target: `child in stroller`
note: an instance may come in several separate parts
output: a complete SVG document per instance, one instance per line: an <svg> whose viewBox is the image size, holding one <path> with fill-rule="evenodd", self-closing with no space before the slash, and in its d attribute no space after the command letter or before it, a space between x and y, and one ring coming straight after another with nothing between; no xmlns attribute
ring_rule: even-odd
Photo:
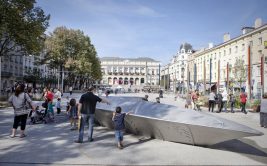
<svg viewBox="0 0 267 166"><path fill-rule="evenodd" d="M31 109L29 116L31 120L32 125L33 124L40 123L47 123L46 119L45 118L45 109L41 109L40 111L39 106L37 106L35 111L33 112Z"/></svg>

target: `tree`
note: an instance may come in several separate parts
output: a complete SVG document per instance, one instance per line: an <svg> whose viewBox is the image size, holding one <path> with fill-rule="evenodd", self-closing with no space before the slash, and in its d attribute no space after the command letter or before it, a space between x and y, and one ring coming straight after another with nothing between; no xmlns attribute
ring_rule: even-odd
<svg viewBox="0 0 267 166"><path fill-rule="evenodd" d="M235 84L239 85L240 88L242 88L242 84L247 81L247 69L244 64L244 60L240 58L239 58L237 59L236 60L236 61L234 65L234 67L232 71L233 71L234 78L232 78Z"/></svg>
<svg viewBox="0 0 267 166"><path fill-rule="evenodd" d="M82 31L78 30L69 29L65 27L58 27L46 38L45 45L47 54L45 59L46 63L49 63L52 68L60 69L60 71L64 70L64 71L68 70L67 75L68 84L72 85L79 82L80 86L91 79L97 79L101 78L101 74L100 63L97 57L97 53L93 45L92 45L89 37L85 35ZM100 70L100 75L98 74Z"/></svg>
<svg viewBox="0 0 267 166"><path fill-rule="evenodd" d="M7 56L12 53L16 53L17 55L32 54L39 53L42 49L43 45L42 44L44 40L44 33L47 28L49 23L50 15L45 15L43 10L39 7L35 7L34 4L36 3L35 0L0 0L0 43L0 56Z"/></svg>

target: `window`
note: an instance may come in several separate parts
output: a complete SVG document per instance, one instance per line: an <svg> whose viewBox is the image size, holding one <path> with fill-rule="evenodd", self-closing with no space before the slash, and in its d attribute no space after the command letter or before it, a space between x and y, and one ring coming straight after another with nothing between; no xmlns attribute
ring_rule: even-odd
<svg viewBox="0 0 267 166"><path fill-rule="evenodd" d="M250 47L253 47L253 41L250 41L249 43Z"/></svg>
<svg viewBox="0 0 267 166"><path fill-rule="evenodd" d="M224 50L224 56L226 56L226 50Z"/></svg>
<svg viewBox="0 0 267 166"><path fill-rule="evenodd" d="M235 46L235 53L238 53L238 46Z"/></svg>
<svg viewBox="0 0 267 166"><path fill-rule="evenodd" d="M259 43L257 44L262 45L262 38L261 37L258 39Z"/></svg>
<svg viewBox="0 0 267 166"><path fill-rule="evenodd" d="M242 44L242 51L246 50L245 49L245 44Z"/></svg>
<svg viewBox="0 0 267 166"><path fill-rule="evenodd" d="M231 53L231 48L229 48L229 56Z"/></svg>
<svg viewBox="0 0 267 166"><path fill-rule="evenodd" d="M219 52L219 58L221 58L221 52Z"/></svg>

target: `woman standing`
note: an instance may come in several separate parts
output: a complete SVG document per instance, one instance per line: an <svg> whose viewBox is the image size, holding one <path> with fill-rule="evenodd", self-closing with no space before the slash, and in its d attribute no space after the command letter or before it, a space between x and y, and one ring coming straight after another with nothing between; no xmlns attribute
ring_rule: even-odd
<svg viewBox="0 0 267 166"><path fill-rule="evenodd" d="M24 93L25 85L23 84L18 84L15 88L15 94L14 94L10 97L8 101L11 103L14 109L14 121L13 126L12 133L9 137L13 138L16 136L16 132L19 124L20 122L21 127L21 131L20 138L22 138L26 136L25 133L26 123L28 114L27 103L29 104L33 111L34 111L34 108L32 104L32 101L27 93Z"/></svg>

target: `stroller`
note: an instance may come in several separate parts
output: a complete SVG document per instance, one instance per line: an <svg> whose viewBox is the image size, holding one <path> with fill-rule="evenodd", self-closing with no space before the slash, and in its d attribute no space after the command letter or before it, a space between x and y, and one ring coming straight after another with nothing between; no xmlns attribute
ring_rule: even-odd
<svg viewBox="0 0 267 166"><path fill-rule="evenodd" d="M203 102L199 101L196 101L195 106L196 104L196 111L201 111L202 110L201 107L202 106L204 105Z"/></svg>
<svg viewBox="0 0 267 166"><path fill-rule="evenodd" d="M36 111L33 112L32 109L29 115L30 119L31 119L31 123L34 124L38 123L42 123L46 124L47 122L46 117L45 119L46 114L45 116L45 110L43 109L40 110L38 105L36 108Z"/></svg>

